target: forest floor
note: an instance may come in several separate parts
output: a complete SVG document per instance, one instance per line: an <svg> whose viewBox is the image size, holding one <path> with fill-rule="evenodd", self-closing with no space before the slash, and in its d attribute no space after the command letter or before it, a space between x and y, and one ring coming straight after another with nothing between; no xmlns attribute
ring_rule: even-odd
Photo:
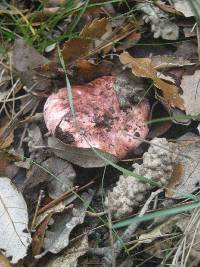
<svg viewBox="0 0 200 267"><path fill-rule="evenodd" d="M16 0L2 0L0 4L0 207L0 267L64 267L105 266L136 267L157 266L194 267L200 266L200 200L199 196L200 182L200 123L200 4L197 0Z"/></svg>

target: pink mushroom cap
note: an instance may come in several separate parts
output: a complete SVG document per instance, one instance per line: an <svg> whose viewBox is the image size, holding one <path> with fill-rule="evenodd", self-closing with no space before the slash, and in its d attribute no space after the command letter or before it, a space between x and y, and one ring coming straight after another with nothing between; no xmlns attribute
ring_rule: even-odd
<svg viewBox="0 0 200 267"><path fill-rule="evenodd" d="M88 148L92 147L97 148L114 155L120 159L125 157L128 153L138 147L142 142L141 140L147 136L148 132L148 127L145 122L148 118L150 108L147 100L145 100L140 103L122 110L120 107L118 99L114 87L116 78L111 76L104 76L84 85L73 86L72 89L73 99L73 103L75 111L75 119L74 119L69 102L66 88L62 88L56 93L54 93L48 97L44 107L44 118L48 131L62 140L64 137L65 142L77 147L84 148Z"/></svg>

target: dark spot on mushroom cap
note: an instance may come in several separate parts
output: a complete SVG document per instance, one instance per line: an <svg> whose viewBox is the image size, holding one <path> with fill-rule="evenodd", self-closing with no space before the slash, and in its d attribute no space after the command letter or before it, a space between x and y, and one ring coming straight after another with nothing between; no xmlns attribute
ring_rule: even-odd
<svg viewBox="0 0 200 267"><path fill-rule="evenodd" d="M74 142L75 140L73 136L70 132L63 132L61 128L59 127L57 127L55 131L55 137L62 141L63 142L67 144L70 144Z"/></svg>

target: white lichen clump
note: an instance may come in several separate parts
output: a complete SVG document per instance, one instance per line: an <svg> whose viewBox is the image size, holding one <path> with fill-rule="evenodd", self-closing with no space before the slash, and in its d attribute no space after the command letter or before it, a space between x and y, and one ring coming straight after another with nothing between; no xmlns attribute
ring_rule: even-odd
<svg viewBox="0 0 200 267"><path fill-rule="evenodd" d="M143 164L133 164L134 172L146 178L151 179L155 181L161 186L165 185L171 176L173 169L174 164L177 156L175 144L169 142L164 138L154 138L151 142L151 144L147 152L143 156ZM109 204L108 201L108 196L105 200L105 206L110 209L112 215L115 219L119 219L125 216L132 214L134 208L139 206L146 196L146 193L151 190L152 186L148 183L141 182L136 177L130 176L121 175L117 183L112 192L109 192Z"/></svg>
<svg viewBox="0 0 200 267"><path fill-rule="evenodd" d="M144 2L146 3L141 3L137 4L137 10L141 11L145 14L143 18L146 23L150 23L151 25L151 30L154 34L154 38L158 38L161 37L162 39L169 40L177 40L179 36L179 29L177 25L173 22L171 21L169 16L168 14L157 7L152 3L148 2Z"/></svg>

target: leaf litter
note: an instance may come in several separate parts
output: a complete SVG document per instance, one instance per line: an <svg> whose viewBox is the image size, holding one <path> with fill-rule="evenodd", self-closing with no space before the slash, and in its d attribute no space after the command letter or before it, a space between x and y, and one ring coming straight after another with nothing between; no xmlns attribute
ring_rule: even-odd
<svg viewBox="0 0 200 267"><path fill-rule="evenodd" d="M9 258L10 257L12 263L17 263L21 259L22 259L26 256L28 248L31 243L31 238L30 234L28 230L28 215L26 203L21 193L20 194L8 178L2 177L1 176L0 181L1 187L0 185L1 211L1 236L0 247L1 251L4 251L4 255Z"/></svg>
<svg viewBox="0 0 200 267"><path fill-rule="evenodd" d="M102 1L98 0L82 1L48 0L50 1L15 1L10 5L2 3L0 7L0 15L3 19L2 42L0 49L0 161L2 214L0 218L3 231L0 246L2 256L0 265L16 263L20 266L73 266L92 265L117 266L123 261L122 265L130 261L133 266L147 266L145 261L153 266L164 264L176 266L199 266L198 249L198 209L169 217L164 216L174 210L179 214L192 201L198 201L199 187L199 138L197 134L199 121L199 61L200 51L198 9L197 1L168 0L147 2L143 1ZM122 230L116 230L115 217L120 221L116 225L124 225L127 215L131 216L130 220L144 219L159 209L162 216L153 218L151 222L131 224ZM58 103L60 88L63 88L62 101ZM52 102L47 115L46 108L50 98ZM107 86L103 86L103 81L111 81ZM162 250L170 252L168 257ZM60 46L61 54L56 53ZM91 139L91 133L97 134ZM129 258L125 252L129 250ZM117 169L123 172L121 176ZM142 253L142 257L136 257Z"/></svg>

